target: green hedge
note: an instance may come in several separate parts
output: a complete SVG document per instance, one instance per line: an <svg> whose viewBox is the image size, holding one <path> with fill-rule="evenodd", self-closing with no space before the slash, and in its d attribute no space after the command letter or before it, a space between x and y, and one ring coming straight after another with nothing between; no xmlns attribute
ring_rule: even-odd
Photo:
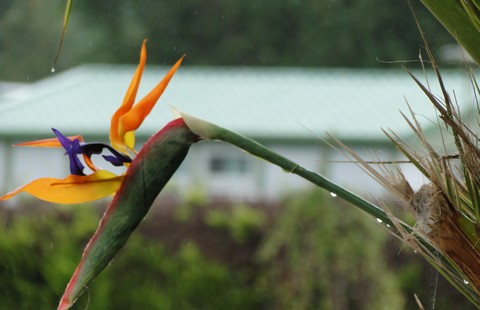
<svg viewBox="0 0 480 310"><path fill-rule="evenodd" d="M405 251L399 254L401 245L387 234L378 223L361 213L346 207L338 198L333 198L321 191L313 191L290 197L279 205L253 207L247 204L221 204L206 201L188 201L181 205L156 206L112 263L80 299L73 309L189 309L394 309L417 308L412 294L417 294L426 306L431 304L431 296L436 294L436 309L447 309L455 304L468 309L462 298L441 281L432 283L432 277L436 282L436 274L426 278L421 258ZM98 209L87 205L57 208L34 206L11 209L0 208L0 309L51 309L55 307L81 255L83 248L96 227L101 214Z"/></svg>

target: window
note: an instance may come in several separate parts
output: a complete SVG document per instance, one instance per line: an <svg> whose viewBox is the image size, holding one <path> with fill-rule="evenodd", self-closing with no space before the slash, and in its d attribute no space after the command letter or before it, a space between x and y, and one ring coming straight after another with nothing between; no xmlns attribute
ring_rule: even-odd
<svg viewBox="0 0 480 310"><path fill-rule="evenodd" d="M233 158L225 157L213 157L210 162L210 171L214 173L238 174L240 174L247 172L248 168L247 162L246 158L239 158L231 157Z"/></svg>

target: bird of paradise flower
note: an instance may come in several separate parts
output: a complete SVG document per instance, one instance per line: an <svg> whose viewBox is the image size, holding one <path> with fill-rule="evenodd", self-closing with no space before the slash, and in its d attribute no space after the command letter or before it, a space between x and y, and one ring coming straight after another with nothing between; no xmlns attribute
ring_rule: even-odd
<svg viewBox="0 0 480 310"><path fill-rule="evenodd" d="M21 143L18 146L63 148L70 161L70 175L63 179L49 178L39 178L0 197L0 200L6 200L24 191L47 202L66 204L82 203L99 199L116 194L101 219L98 228L86 246L81 259L68 284L57 309L69 309L89 284L107 265L128 239L131 234L143 219L156 197L185 158L191 145L200 140L199 136L191 132L181 117L172 121L146 142L138 153L134 150L135 138L135 131L149 114L181 64L184 56L180 58L164 77L145 97L135 104L135 99L146 62L146 39L142 45L139 64L134 74L123 101L111 118L110 135L110 145L99 143L86 143L81 135L66 137L58 129L52 129L56 137L52 138ZM125 174L119 175L93 165L92 155L102 155L106 162L115 166L127 166ZM92 171L85 174L85 164Z"/></svg>
<svg viewBox="0 0 480 310"><path fill-rule="evenodd" d="M40 199L50 202L64 204L82 203L97 200L111 195L117 191L126 174L118 175L94 165L91 159L92 155L102 154L107 149L111 155L102 155L105 160L115 166L128 166L136 154L134 149L135 139L134 131L140 126L166 88L170 80L181 64L184 57L181 57L165 76L161 82L147 94L144 98L134 105L135 99L146 62L146 39L142 45L139 64L121 105L111 118L110 135L110 145L99 143L85 143L81 135L66 137L57 129L52 128L56 138L46 139L16 144L16 146L41 147L57 148L63 147L70 160L70 175L63 179L49 178L43 178L37 179L0 197L0 200L6 200L22 192L26 192ZM84 171L85 168L80 159L81 155L85 163L90 169L92 173L86 175Z"/></svg>

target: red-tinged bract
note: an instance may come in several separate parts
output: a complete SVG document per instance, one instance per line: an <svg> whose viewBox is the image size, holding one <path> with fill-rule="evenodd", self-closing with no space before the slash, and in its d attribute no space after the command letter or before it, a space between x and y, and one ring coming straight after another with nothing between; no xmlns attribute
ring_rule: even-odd
<svg viewBox="0 0 480 310"><path fill-rule="evenodd" d="M132 162L118 191L102 218L97 230L84 250L81 261L72 277L60 302L59 309L68 309L97 275L103 270L126 242L131 234L143 219L157 196L183 161L191 145L200 139L189 130L181 118L169 123L146 143L137 156Z"/></svg>

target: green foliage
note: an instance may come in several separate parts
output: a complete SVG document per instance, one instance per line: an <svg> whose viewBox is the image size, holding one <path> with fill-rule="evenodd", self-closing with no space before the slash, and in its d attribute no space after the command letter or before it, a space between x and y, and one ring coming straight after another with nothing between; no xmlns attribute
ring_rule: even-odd
<svg viewBox="0 0 480 310"><path fill-rule="evenodd" d="M240 272L232 271L225 265L206 259L197 246L191 243L185 243L175 252L168 251L156 240L147 239L143 236L135 234L122 252L79 300L73 309L173 309L245 309L259 307L260 296L247 287L244 275ZM31 210L26 214L17 214L12 217L3 214L2 218L9 219L1 223L0 246L0 273L1 309L51 309L56 306L67 283L80 258L82 250L98 223L99 215L91 211L90 206L75 206L66 211Z"/></svg>
<svg viewBox="0 0 480 310"><path fill-rule="evenodd" d="M278 309L403 309L405 301L392 271L387 268L382 251L385 241L385 234L378 234L379 228L366 215L344 210L345 206L332 198L326 198L324 191L317 191L295 197L287 203L289 207L284 210L277 224L271 232L259 253L259 259L267 268L263 285L275 288L273 302Z"/></svg>
<svg viewBox="0 0 480 310"><path fill-rule="evenodd" d="M181 222L185 222L190 219L197 213L198 209L208 205L208 198L206 193L204 189L200 187L196 186L187 191L183 198L182 196L182 201L180 205L175 208L174 212L174 216L177 220Z"/></svg>
<svg viewBox="0 0 480 310"><path fill-rule="evenodd" d="M461 46L462 45L478 65L480 62L480 55L478 47L480 43L480 5L477 0L470 1L443 0L441 3L433 0L420 0L445 27Z"/></svg>
<svg viewBox="0 0 480 310"><path fill-rule="evenodd" d="M171 63L184 53L188 54L188 64L204 65L339 66L383 66L377 59L388 60L417 59L419 44L418 31L406 1L391 1L373 0L353 1L349 0L307 1L280 0L274 1L247 0L243 1L225 0L200 1L196 0L175 1L149 0L140 2L131 0L107 1L85 0L74 2L62 53L57 68L61 70L86 62L134 62L138 57L138 49L144 36L149 38L149 63ZM18 80L35 79L50 73L50 66L54 56L62 26L63 6L56 1L8 1L0 5L0 51L1 79ZM453 41L437 21L419 3L413 2L414 9L435 46Z"/></svg>
<svg viewBox="0 0 480 310"><path fill-rule="evenodd" d="M123 21L136 20L138 31L151 39L152 46L160 52L154 57L156 61L178 58L179 53L184 52L189 55L189 63L225 65L246 65L373 66L379 65L375 57L394 60L416 58L418 50L418 33L406 1L400 3L375 0L357 1L298 1L286 0L268 1L248 0L244 1L224 0L203 1L192 0L173 3L169 1L144 1L140 7L136 1L125 0L113 8L109 5L100 5L96 0L84 1L82 8L90 13L92 19L102 11L105 18L94 21L102 23L103 28L108 29L108 36L117 42L124 42L132 37L117 29L129 29ZM434 29L436 36L442 37L441 28L423 7L414 3L415 7L425 24L427 30ZM377 14L370 14L374 8Z"/></svg>
<svg viewBox="0 0 480 310"><path fill-rule="evenodd" d="M400 255L404 261L391 261L398 256L398 247L388 248L389 257L384 256L387 233L380 234L379 224L362 214L353 212L337 198L333 198L320 191L287 198L281 206L261 208L239 204L218 205L193 199L189 203L192 211L187 220L179 221L175 214L176 206L166 207L157 213L154 209L114 260L81 297L73 309L309 309L386 309L417 308L412 296L415 292L425 305L429 305L430 295L437 294L436 309L451 309L452 301L462 309L468 309L458 293L440 283L438 292L424 276L422 265L418 265L419 255ZM54 309L80 257L83 249L97 225L101 214L90 206L77 206L66 208L24 208L13 211L0 210L0 289L1 309Z"/></svg>
<svg viewBox="0 0 480 310"><path fill-rule="evenodd" d="M94 231L97 221L92 212L87 212L80 207L73 217L69 213L45 210L41 213L35 211L29 214L24 214L7 219L4 214L0 237L0 286L2 305L2 309L51 309L57 304L65 286L80 257L82 246Z"/></svg>
<svg viewBox="0 0 480 310"><path fill-rule="evenodd" d="M212 227L222 229L227 229L233 239L239 243L245 243L252 234L259 231L265 224L266 218L264 213L257 209L250 207L245 204L238 204L233 206L231 210L217 209L210 210L205 216L206 223Z"/></svg>
<svg viewBox="0 0 480 310"><path fill-rule="evenodd" d="M258 305L258 297L242 284L244 280L240 273L232 272L224 265L207 260L193 243L185 243L176 254L169 253L157 242L151 240L147 241L137 235L129 242L121 255L114 261L109 269L95 281L90 296L83 296L74 309L82 309L87 305L93 309L222 309L248 309Z"/></svg>
<svg viewBox="0 0 480 310"><path fill-rule="evenodd" d="M0 75L2 80L10 80L29 81L37 79L50 73L55 50L58 44L59 33L61 29L62 17L64 6L57 1L51 0L43 1L0 1L0 68L2 68Z"/></svg>

